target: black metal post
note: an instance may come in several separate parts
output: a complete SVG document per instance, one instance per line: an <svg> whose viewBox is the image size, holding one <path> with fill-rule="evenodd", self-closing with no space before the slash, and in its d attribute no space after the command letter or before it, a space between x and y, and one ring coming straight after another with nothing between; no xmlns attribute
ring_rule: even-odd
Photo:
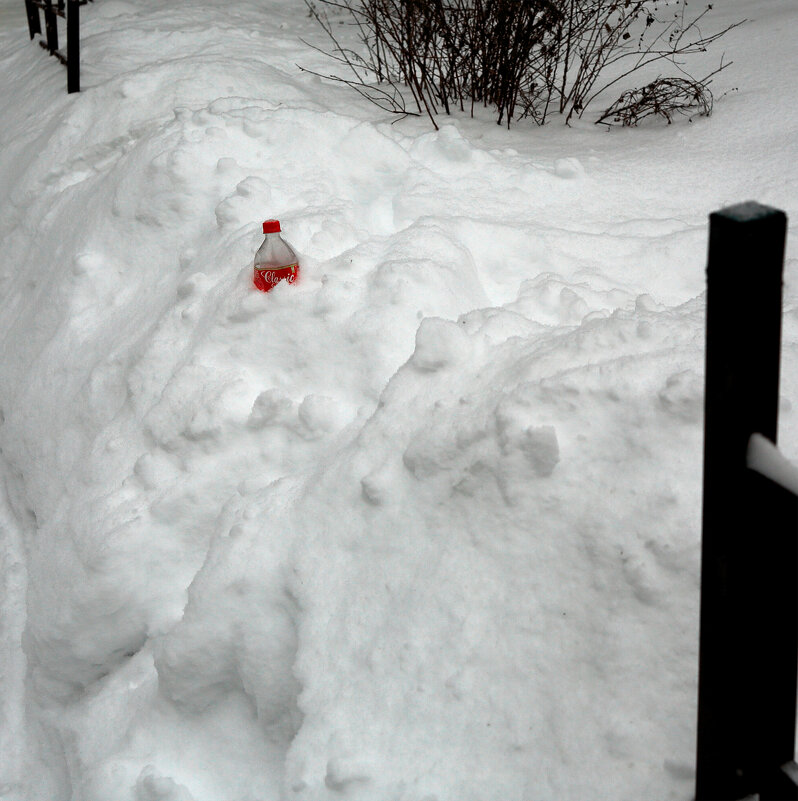
<svg viewBox="0 0 798 801"><path fill-rule="evenodd" d="M794 495L746 467L746 453L751 434L759 433L776 443L779 394L783 261L787 219L783 212L754 203L745 203L710 214L707 303L704 484L696 790L696 801L735 801L757 793L762 801L795 801L798 789L782 768L794 759L796 680L798 665L798 503Z"/></svg>
<svg viewBox="0 0 798 801"><path fill-rule="evenodd" d="M59 46L58 39L58 32L56 11L52 4L52 0L45 0L45 7L44 11L47 48L51 55L57 51Z"/></svg>
<svg viewBox="0 0 798 801"><path fill-rule="evenodd" d="M79 0L67 0L66 18L67 36L67 63L68 93L80 92L80 53L79 30L79 11L80 5Z"/></svg>
<svg viewBox="0 0 798 801"><path fill-rule="evenodd" d="M31 41L37 34L41 34L41 29L39 11L37 6L30 0L25 0L26 10L30 37Z"/></svg>

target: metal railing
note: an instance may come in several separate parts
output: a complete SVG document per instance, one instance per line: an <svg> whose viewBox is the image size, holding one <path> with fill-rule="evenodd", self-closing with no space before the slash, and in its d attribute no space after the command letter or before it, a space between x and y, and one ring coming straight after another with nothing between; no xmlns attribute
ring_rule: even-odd
<svg viewBox="0 0 798 801"><path fill-rule="evenodd" d="M26 10L31 40L42 33L40 11L43 11L45 28L44 39L39 41L40 45L67 67L67 88L69 93L80 92L80 51L79 28L79 10L81 5L85 5L89 0L25 0ZM59 49L58 17L66 21L66 35L67 41L66 54Z"/></svg>

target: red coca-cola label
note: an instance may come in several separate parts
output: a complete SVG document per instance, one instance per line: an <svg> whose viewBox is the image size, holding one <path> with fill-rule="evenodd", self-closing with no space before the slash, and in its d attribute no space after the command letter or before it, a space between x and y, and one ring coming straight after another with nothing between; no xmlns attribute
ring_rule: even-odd
<svg viewBox="0 0 798 801"><path fill-rule="evenodd" d="M267 267L261 268L256 266L254 269L254 284L256 288L262 291L267 292L283 279L290 283L294 283L298 277L299 267L297 263L278 268Z"/></svg>

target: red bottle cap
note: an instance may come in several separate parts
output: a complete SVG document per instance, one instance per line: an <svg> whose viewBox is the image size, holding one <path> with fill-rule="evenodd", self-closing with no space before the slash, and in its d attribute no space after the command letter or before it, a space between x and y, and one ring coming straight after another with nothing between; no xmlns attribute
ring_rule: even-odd
<svg viewBox="0 0 798 801"><path fill-rule="evenodd" d="M280 222L277 220L268 220L263 222L263 232L264 234L281 232Z"/></svg>

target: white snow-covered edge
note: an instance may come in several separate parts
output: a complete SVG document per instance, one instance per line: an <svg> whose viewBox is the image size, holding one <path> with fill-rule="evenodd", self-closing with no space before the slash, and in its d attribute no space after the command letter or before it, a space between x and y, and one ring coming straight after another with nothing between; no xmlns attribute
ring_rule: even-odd
<svg viewBox="0 0 798 801"><path fill-rule="evenodd" d="M760 433L753 433L750 438L747 449L746 460L747 467L764 476L785 489L798 496L798 467L784 456L775 444Z"/></svg>

